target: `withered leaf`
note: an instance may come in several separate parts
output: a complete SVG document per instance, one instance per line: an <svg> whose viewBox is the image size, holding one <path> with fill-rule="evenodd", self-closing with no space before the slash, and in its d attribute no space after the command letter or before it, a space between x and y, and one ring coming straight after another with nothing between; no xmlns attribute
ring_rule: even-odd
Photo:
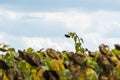
<svg viewBox="0 0 120 80"><path fill-rule="evenodd" d="M43 76L45 80L60 80L60 78L56 71L50 70L46 70L45 72L44 70Z"/></svg>
<svg viewBox="0 0 120 80"><path fill-rule="evenodd" d="M89 56L91 57L95 57L96 56L96 52L89 52Z"/></svg>
<svg viewBox="0 0 120 80"><path fill-rule="evenodd" d="M69 34L65 34L66 39L67 38L70 38L70 35Z"/></svg>
<svg viewBox="0 0 120 80"><path fill-rule="evenodd" d="M114 45L117 50L120 50L120 45L118 44L116 44Z"/></svg>
<svg viewBox="0 0 120 80"><path fill-rule="evenodd" d="M22 74L16 73L15 78L14 76L14 80L25 80L25 78Z"/></svg>
<svg viewBox="0 0 120 80"><path fill-rule="evenodd" d="M50 48L46 50L48 56L54 59L58 59L57 60L61 58L61 53Z"/></svg>
<svg viewBox="0 0 120 80"><path fill-rule="evenodd" d="M117 57L120 61L120 54L116 54Z"/></svg>
<svg viewBox="0 0 120 80"><path fill-rule="evenodd" d="M108 56L112 56L112 52L109 51L109 47L107 45L101 44L99 47L100 52L104 55Z"/></svg>
<svg viewBox="0 0 120 80"><path fill-rule="evenodd" d="M39 57L34 55L35 54L26 54L25 59L28 63L34 66L40 66L41 62L40 63L40 58Z"/></svg>
<svg viewBox="0 0 120 80"><path fill-rule="evenodd" d="M76 64L81 65L82 65L83 61L84 63L84 58L78 54L73 54L72 57L73 60Z"/></svg>
<svg viewBox="0 0 120 80"><path fill-rule="evenodd" d="M6 62L1 59L0 60L0 68L4 69L5 70L11 69L10 68Z"/></svg>
<svg viewBox="0 0 120 80"><path fill-rule="evenodd" d="M112 69L113 71L113 64L111 64L109 60L103 55L102 54L98 56L100 57L97 58L97 62L100 67L108 74L109 74Z"/></svg>
<svg viewBox="0 0 120 80"><path fill-rule="evenodd" d="M9 51L8 50L3 48L0 48L0 51L5 52Z"/></svg>
<svg viewBox="0 0 120 80"><path fill-rule="evenodd" d="M25 52L20 50L18 50L19 56L20 58L25 59Z"/></svg>

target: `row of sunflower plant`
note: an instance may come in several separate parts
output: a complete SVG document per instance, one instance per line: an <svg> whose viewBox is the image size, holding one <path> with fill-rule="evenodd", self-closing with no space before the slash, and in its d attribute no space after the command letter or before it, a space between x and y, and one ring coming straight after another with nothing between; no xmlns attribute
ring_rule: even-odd
<svg viewBox="0 0 120 80"><path fill-rule="evenodd" d="M78 37L77 33L71 32L67 34L66 33L65 37L73 39L75 44L75 51L77 52L63 51L61 52L53 49L51 48L46 49L41 49L37 51L36 52L33 48L29 48L24 50L19 50L17 51L13 48L12 48L5 44L0 44L0 51L4 53L0 54L0 80L120 80L120 45L116 44L114 48L112 49L108 48L110 47L102 43L99 47L99 51L95 51L95 52L90 51L86 48L83 48L82 43L83 43L83 39Z"/></svg>

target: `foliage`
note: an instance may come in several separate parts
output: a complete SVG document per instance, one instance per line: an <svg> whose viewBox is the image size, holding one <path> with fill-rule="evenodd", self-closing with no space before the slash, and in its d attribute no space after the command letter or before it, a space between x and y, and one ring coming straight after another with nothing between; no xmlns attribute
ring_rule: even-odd
<svg viewBox="0 0 120 80"><path fill-rule="evenodd" d="M0 54L0 80L120 80L120 45L116 44L114 49L110 49L109 46L102 44L99 47L99 51L95 52L87 51L87 53L86 54L85 49L87 49L82 47L83 39L78 37L76 33L71 32L69 33L64 36L69 37L70 37L74 40L75 44L75 48L76 52L68 52L66 51L60 52L53 49L49 48L45 50L42 49L38 51L36 51L32 48L28 48L28 49L22 51L20 50L16 51L15 49L8 46L9 45L1 44L0 47L0 51L4 52L6 54Z"/></svg>
<svg viewBox="0 0 120 80"><path fill-rule="evenodd" d="M65 37L70 38L70 37L74 40L75 44L75 47L76 53L84 52L85 49L82 47L82 43L84 43L83 39L81 38L79 38L77 34L73 32L69 32L68 34L65 34Z"/></svg>

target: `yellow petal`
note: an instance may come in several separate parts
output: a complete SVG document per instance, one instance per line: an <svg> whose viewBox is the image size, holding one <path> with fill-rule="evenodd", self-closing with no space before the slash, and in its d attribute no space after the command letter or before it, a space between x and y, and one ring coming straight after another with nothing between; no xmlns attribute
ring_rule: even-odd
<svg viewBox="0 0 120 80"><path fill-rule="evenodd" d="M5 75L7 74L3 74L3 80L9 80L7 76Z"/></svg>

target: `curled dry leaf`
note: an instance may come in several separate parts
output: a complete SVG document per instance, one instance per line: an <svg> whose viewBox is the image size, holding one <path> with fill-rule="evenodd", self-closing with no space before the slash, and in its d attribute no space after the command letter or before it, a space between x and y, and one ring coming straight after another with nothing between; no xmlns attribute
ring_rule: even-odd
<svg viewBox="0 0 120 80"><path fill-rule="evenodd" d="M28 63L34 66L40 66L41 64L40 58L39 57L34 55L35 54L26 54L25 59Z"/></svg>
<svg viewBox="0 0 120 80"><path fill-rule="evenodd" d="M4 60L0 59L0 69L2 69L6 70L10 69L10 65L9 67L8 65Z"/></svg>
<svg viewBox="0 0 120 80"><path fill-rule="evenodd" d="M60 78L57 72L52 70L47 70L43 72L43 76L45 80L60 80Z"/></svg>
<svg viewBox="0 0 120 80"><path fill-rule="evenodd" d="M120 50L120 45L118 44L116 44L114 45L117 50Z"/></svg>
<svg viewBox="0 0 120 80"><path fill-rule="evenodd" d="M61 57L61 53L50 48L46 50L47 53L49 57L59 60L57 59L61 59L62 55Z"/></svg>

